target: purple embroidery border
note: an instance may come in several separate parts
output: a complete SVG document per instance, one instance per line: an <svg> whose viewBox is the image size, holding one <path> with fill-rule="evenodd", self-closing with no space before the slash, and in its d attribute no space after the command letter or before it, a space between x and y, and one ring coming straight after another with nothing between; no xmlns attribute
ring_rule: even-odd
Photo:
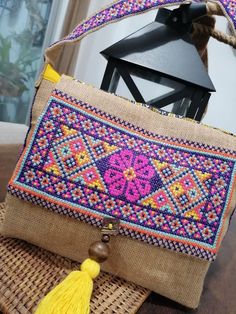
<svg viewBox="0 0 236 314"><path fill-rule="evenodd" d="M86 109L87 109L112 122L116 122L123 126L125 126L134 131L140 132L144 135L150 136L151 137L155 137L157 139L176 142L178 146L178 144L183 144L191 146L194 149L199 148L213 150L223 153L229 154L235 156L236 156L236 151L225 148L217 147L215 146L188 140L185 140L168 136L155 134L131 123L109 114L103 111L96 108L91 105L81 101L78 101L75 97L68 95L68 94L57 89L53 89L52 96L58 96L63 98L67 101L69 101L73 104L77 104L81 105ZM166 116L168 116L168 113L160 111L159 114ZM176 117L180 119L184 117L180 116ZM201 123L195 123L199 125Z"/></svg>
<svg viewBox="0 0 236 314"><path fill-rule="evenodd" d="M204 249L181 243L177 241L170 240L159 238L154 238L148 235L144 234L142 235L138 232L132 231L120 225L119 230L119 235L127 236L136 240L144 242L148 244L167 249L169 249L175 252L185 253L186 254L210 261L214 261L217 255L208 251ZM54 204L33 195L27 194L12 186L8 186L8 192L17 197L21 199L32 203L38 205L58 214L64 215L70 217L97 227L101 228L102 224L101 220L79 212L70 210L68 208Z"/></svg>
<svg viewBox="0 0 236 314"><path fill-rule="evenodd" d="M109 6L90 17L77 26L69 35L62 39L52 44L50 47L52 47L62 42L76 41L81 39L88 33L104 26L110 23L117 21L121 19L132 15L141 13L155 8L178 4L186 2L185 0L124 0L120 1L117 1ZM222 7L235 29L236 31L236 6L233 0L220 0L213 2L219 3ZM194 2L202 2L200 1L191 1Z"/></svg>

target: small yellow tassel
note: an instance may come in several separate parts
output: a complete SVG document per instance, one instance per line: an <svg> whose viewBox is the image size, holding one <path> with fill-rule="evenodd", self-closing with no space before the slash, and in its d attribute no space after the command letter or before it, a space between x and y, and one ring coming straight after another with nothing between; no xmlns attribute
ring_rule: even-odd
<svg viewBox="0 0 236 314"><path fill-rule="evenodd" d="M93 289L93 280L99 275L100 271L100 265L95 261L89 258L81 264L80 271L73 271L57 286L50 292L44 298L40 303L35 313L36 314L89 314L90 310L90 301Z"/></svg>

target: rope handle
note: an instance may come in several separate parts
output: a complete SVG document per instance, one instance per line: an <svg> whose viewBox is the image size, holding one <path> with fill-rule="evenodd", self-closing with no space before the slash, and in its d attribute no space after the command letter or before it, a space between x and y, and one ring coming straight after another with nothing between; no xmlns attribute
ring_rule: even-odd
<svg viewBox="0 0 236 314"><path fill-rule="evenodd" d="M72 32L64 38L52 44L45 52L45 60L46 64L50 64L57 70L57 62L60 56L60 54L64 46L76 43L89 34L109 24L131 16L144 13L153 9L175 5L180 5L185 3L189 3L189 0L122 0L114 2L85 20L78 24ZM236 14L236 9L232 10L234 4L234 0L215 0L217 1L207 2L207 11L208 15L225 15L229 21L234 32L235 36L230 36L221 32L214 30L214 28L196 23L193 24L194 28L198 30L199 32L207 34L222 42L226 43L236 48Z"/></svg>
<svg viewBox="0 0 236 314"><path fill-rule="evenodd" d="M229 45L236 49L236 22L235 25L232 25L232 21L230 19L230 23L234 32L235 36L232 36L224 33L220 31L216 30L212 27L196 23L193 23L194 30L198 31L198 32L212 37L218 40L219 41ZM220 4L220 2L207 2L206 6L207 10L207 14L212 16L215 15L222 16L226 15L227 18L227 16L224 11L224 10ZM235 23L236 21L236 6L235 8Z"/></svg>

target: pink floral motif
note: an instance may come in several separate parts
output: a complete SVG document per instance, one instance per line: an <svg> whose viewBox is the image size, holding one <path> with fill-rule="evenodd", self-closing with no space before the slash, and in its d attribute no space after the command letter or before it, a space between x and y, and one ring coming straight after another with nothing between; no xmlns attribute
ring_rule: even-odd
<svg viewBox="0 0 236 314"><path fill-rule="evenodd" d="M127 150L123 150L122 152L112 155L109 160L110 168L105 172L104 179L109 187L109 192L114 196L125 196L126 199L131 202L134 202L150 193L151 189L151 185L150 180L154 177L155 173L154 169L149 163L148 158L143 155L134 155L133 151Z"/></svg>

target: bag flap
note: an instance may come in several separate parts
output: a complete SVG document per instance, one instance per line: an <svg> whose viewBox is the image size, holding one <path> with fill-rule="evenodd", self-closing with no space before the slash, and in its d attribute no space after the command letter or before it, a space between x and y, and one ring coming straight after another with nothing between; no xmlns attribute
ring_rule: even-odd
<svg viewBox="0 0 236 314"><path fill-rule="evenodd" d="M228 225L229 219L236 202L235 174L236 168L236 137L203 125L155 112L121 98L76 81L64 75L52 93L30 137L9 184L9 192L18 197L49 209L57 213L100 227L104 217L114 217L120 220L120 234L152 244L213 261Z"/></svg>

